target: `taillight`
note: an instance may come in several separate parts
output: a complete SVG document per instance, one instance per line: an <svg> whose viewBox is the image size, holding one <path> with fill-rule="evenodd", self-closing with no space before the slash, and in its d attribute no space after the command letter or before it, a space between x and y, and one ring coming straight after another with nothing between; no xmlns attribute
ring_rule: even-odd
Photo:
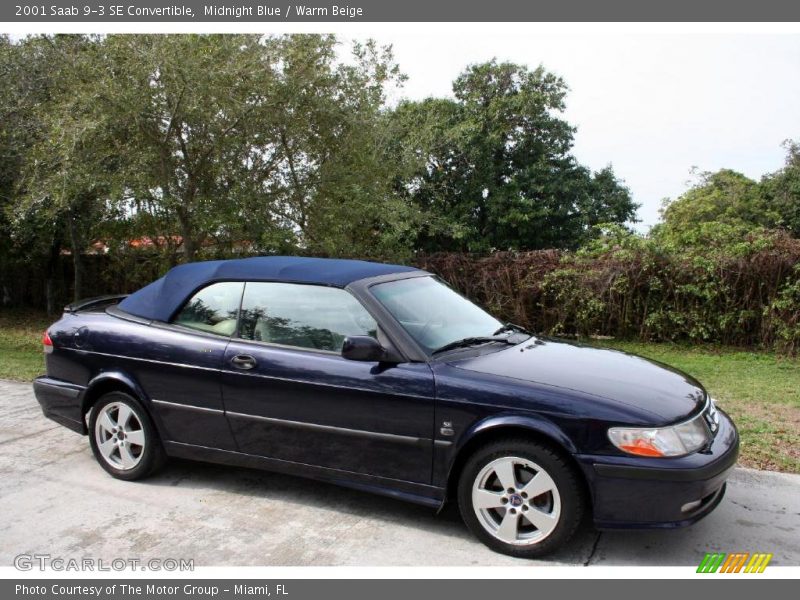
<svg viewBox="0 0 800 600"><path fill-rule="evenodd" d="M51 339L47 330L45 330L43 334L42 341L44 348L44 353L51 353L53 350L53 343Z"/></svg>

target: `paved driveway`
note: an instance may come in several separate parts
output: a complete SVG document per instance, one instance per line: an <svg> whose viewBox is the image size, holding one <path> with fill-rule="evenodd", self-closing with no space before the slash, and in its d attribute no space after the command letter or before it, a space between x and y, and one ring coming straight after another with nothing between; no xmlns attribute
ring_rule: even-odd
<svg viewBox="0 0 800 600"><path fill-rule="evenodd" d="M0 381L0 552L0 565L11 566L14 556L21 553L45 553L66 558L193 558L196 566L241 565L528 565L533 564L491 552L470 535L452 507L437 515L429 509L326 484L264 472L175 461L158 475L144 482L130 483L112 479L94 462L86 439L44 418L28 384ZM800 565L800 476L738 469L730 480L727 498L712 515L691 528L675 531L645 532L597 532L586 526L563 551L547 560L548 564L619 565L696 565L706 551L746 551L773 552L773 564Z"/></svg>

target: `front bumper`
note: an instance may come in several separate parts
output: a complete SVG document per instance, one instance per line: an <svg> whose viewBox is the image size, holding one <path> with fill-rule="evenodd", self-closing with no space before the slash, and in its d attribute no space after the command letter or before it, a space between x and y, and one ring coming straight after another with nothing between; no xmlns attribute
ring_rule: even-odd
<svg viewBox="0 0 800 600"><path fill-rule="evenodd" d="M720 411L720 427L709 449L684 457L668 459L625 456L596 456L580 455L576 457L589 483L593 500L594 523L599 528L671 528L689 525L709 514L720 502L725 493L726 481L737 460L739 449L739 436L734 424L724 412Z"/></svg>
<svg viewBox="0 0 800 600"><path fill-rule="evenodd" d="M81 401L85 388L71 383L44 376L35 379L33 385L35 397L41 406L45 416L64 426L79 433L86 434L86 427L82 418Z"/></svg>

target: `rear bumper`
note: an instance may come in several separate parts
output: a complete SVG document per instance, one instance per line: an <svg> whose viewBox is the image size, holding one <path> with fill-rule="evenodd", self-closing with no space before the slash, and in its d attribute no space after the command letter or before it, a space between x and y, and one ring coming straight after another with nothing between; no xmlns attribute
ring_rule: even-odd
<svg viewBox="0 0 800 600"><path fill-rule="evenodd" d="M81 434L86 434L86 426L82 419L81 402L85 388L77 385L48 377L44 376L35 379L33 383L34 394L42 409L45 416L66 427Z"/></svg>
<svg viewBox="0 0 800 600"><path fill-rule="evenodd" d="M739 436L734 425L727 415L720 411L720 428L708 451L674 459L642 458L623 456L577 456L592 491L595 526L599 528L675 528L689 525L701 519L713 511L723 498L728 477L737 460L739 449Z"/></svg>

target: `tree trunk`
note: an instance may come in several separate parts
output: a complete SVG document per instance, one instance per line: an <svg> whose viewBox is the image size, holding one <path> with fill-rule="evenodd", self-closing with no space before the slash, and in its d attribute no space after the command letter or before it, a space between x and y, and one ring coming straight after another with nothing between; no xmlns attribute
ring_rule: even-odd
<svg viewBox="0 0 800 600"><path fill-rule="evenodd" d="M182 240L184 250L185 262L192 262L196 256L197 247L191 222L188 213L184 210L178 210L177 214L181 230Z"/></svg>
<svg viewBox="0 0 800 600"><path fill-rule="evenodd" d="M55 288L53 277L48 276L45 283L45 291L46 313L49 315L53 315L55 312L55 305L54 292L55 294L54 286Z"/></svg>
<svg viewBox="0 0 800 600"><path fill-rule="evenodd" d="M61 245L60 241L57 237L51 244L46 265L45 297L47 314L51 315L55 313L56 291L56 278L59 261L60 251Z"/></svg>
<svg viewBox="0 0 800 600"><path fill-rule="evenodd" d="M68 217L71 250L73 262L73 297L76 302L83 298L84 264L82 257L83 244L77 221L71 210Z"/></svg>
<svg viewBox="0 0 800 600"><path fill-rule="evenodd" d="M186 262L193 262L196 254L196 245L194 241L190 235L184 234L183 236L184 254Z"/></svg>

